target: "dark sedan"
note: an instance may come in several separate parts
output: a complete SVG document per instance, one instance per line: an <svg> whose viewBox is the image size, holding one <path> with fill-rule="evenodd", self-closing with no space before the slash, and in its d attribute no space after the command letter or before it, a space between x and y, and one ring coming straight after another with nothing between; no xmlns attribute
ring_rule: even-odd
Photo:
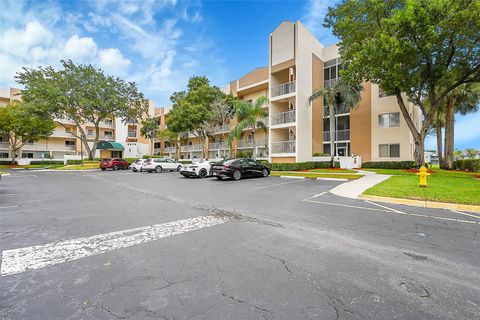
<svg viewBox="0 0 480 320"><path fill-rule="evenodd" d="M211 173L219 179L223 179L225 177L233 178L235 180L239 180L245 177L268 177L270 173L270 169L266 166L261 164L254 160L250 159L241 158L239 159L228 159L214 164L211 169Z"/></svg>

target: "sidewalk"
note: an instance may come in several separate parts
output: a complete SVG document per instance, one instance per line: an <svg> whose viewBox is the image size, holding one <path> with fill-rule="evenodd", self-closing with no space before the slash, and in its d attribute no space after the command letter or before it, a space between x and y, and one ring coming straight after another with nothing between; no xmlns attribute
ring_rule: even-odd
<svg viewBox="0 0 480 320"><path fill-rule="evenodd" d="M377 174L368 171L358 170L358 173L364 175L362 178L344 183L330 190L330 193L340 196L349 198L356 199L366 190L383 181L392 176L388 175Z"/></svg>

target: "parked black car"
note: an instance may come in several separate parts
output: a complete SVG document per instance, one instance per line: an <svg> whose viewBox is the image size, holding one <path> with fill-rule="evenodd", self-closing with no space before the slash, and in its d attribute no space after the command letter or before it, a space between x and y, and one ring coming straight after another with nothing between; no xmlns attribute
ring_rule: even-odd
<svg viewBox="0 0 480 320"><path fill-rule="evenodd" d="M218 162L212 165L211 172L218 179L222 179L225 177L229 177L235 180L239 180L244 177L253 177L257 176L262 177L268 177L270 173L270 169L266 166L261 164L254 160L245 158L241 158L237 159L229 159Z"/></svg>

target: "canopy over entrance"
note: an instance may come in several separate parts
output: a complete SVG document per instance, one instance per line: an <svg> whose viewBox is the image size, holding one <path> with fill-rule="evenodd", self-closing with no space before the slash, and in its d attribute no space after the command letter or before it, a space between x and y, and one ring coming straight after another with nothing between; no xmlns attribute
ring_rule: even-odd
<svg viewBox="0 0 480 320"><path fill-rule="evenodd" d="M119 151L123 151L124 149L123 145L119 143L115 142L103 141L99 141L97 145L97 149L102 150L108 150Z"/></svg>

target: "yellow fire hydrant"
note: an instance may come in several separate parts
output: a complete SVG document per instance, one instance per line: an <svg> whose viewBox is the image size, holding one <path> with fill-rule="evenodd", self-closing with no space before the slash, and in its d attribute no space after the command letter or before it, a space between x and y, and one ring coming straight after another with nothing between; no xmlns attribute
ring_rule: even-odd
<svg viewBox="0 0 480 320"><path fill-rule="evenodd" d="M428 173L426 168L427 167L423 166L419 169L419 172L415 174L419 176L419 187L422 188L427 188L427 176L431 175Z"/></svg>

